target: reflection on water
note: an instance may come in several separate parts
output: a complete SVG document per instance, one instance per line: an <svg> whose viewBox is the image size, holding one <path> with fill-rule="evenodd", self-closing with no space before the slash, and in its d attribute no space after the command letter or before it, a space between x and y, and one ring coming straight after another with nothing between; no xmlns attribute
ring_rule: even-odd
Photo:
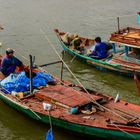
<svg viewBox="0 0 140 140"><path fill-rule="evenodd" d="M117 30L117 22L116 17L120 16L120 23L121 27L126 26L137 26L137 21L135 13L140 9L140 5L138 0L119 0L115 1L109 0L105 0L101 1L97 0L71 0L67 1L63 0L39 0L41 1L33 0L23 0L25 1L17 0L0 0L0 10L1 24L5 29L0 34L0 40L3 44L3 47L0 48L0 52L4 53L6 48L10 47L16 50L16 55L21 58L24 63L28 64L29 53L36 56L36 64L42 64L52 62L58 60L58 58L56 54L44 36L46 35L55 47L60 54L62 50L59 46L59 43L53 31L54 27L64 31L73 33L77 32L79 35L88 37L93 38L96 36L101 36L103 40L108 39L111 32ZM135 85L132 79L111 73L107 72L101 72L89 66L87 66L76 60L69 62L73 58L66 54L64 59L70 68L79 79L83 85L89 88L93 88L98 91L111 95L115 97L119 93L121 98L129 101L133 103L140 104L140 98L137 93ZM14 110L7 106L2 102L0 102L0 140L40 140L45 139L45 135L50 126L35 121ZM55 140L85 140L85 138L77 136L76 135L60 129L54 127ZM49 70L54 74L60 75L60 65L55 65L47 68ZM72 76L65 70L64 77L72 82L76 82L75 81ZM42 29L45 35L40 32Z"/></svg>

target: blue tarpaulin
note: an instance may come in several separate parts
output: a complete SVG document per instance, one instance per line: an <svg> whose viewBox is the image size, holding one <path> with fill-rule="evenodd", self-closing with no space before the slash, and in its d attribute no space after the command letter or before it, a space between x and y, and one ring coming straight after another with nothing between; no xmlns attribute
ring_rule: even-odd
<svg viewBox="0 0 140 140"><path fill-rule="evenodd" d="M1 86L5 89L10 92L14 91L17 92L24 92L29 90L30 88L30 79L26 76L25 72L21 72L21 73L15 76L15 74L10 74L8 77L1 81ZM51 76L48 74L42 72L38 72L34 78L33 76L33 88L37 88L41 86L46 86L48 82L52 82L54 81L52 77L53 76Z"/></svg>

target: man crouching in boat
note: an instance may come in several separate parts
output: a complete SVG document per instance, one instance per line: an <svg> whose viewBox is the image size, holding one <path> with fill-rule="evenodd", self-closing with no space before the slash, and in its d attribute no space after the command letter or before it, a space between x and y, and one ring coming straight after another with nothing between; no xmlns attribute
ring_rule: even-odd
<svg viewBox="0 0 140 140"><path fill-rule="evenodd" d="M14 56L14 50L10 48L9 47L6 51L6 55L3 59L1 65L1 72L6 76L11 75L9 74L15 72L16 68L17 65L21 70L23 67L24 67L22 62Z"/></svg>
<svg viewBox="0 0 140 140"><path fill-rule="evenodd" d="M72 41L71 42L71 46L72 44L71 48L72 50L76 50L80 52L78 53L82 53L84 50L84 46L83 46L81 38L79 37L77 33L75 33Z"/></svg>
<svg viewBox="0 0 140 140"><path fill-rule="evenodd" d="M108 55L108 46L103 42L101 42L101 38L100 37L96 37L95 40L96 43L95 48L91 54L89 54L89 57L96 59L102 59L107 57Z"/></svg>

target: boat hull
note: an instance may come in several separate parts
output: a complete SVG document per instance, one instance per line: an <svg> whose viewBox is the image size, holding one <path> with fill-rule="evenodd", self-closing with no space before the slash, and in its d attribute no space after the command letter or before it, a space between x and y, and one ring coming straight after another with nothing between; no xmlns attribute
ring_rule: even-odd
<svg viewBox="0 0 140 140"><path fill-rule="evenodd" d="M126 131L125 133L121 131L108 129L97 128L95 127L91 127L84 125L77 124L73 123L57 118L51 117L52 121L52 124L59 127L63 128L76 133L76 135L79 134L90 137L98 137L110 140L119 140L117 139L124 140L136 140L140 139L140 134L138 133L134 133L128 134ZM49 116L38 113L33 111L29 108L20 104L19 103L12 100L4 94L1 91L0 95L0 99L11 107L21 112L22 112L27 115L34 119L48 124L49 122Z"/></svg>
<svg viewBox="0 0 140 140"><path fill-rule="evenodd" d="M134 69L130 69L122 66L118 64L111 64L106 61L105 61L94 59L91 58L80 54L70 49L60 40L61 45L62 49L70 55L74 57L75 58L76 58L82 62L82 63L87 64L94 67L98 70L106 72L107 71L111 71L115 73L118 73L125 76L132 77L134 76ZM138 77L140 77L140 72L136 70L137 71L135 71Z"/></svg>

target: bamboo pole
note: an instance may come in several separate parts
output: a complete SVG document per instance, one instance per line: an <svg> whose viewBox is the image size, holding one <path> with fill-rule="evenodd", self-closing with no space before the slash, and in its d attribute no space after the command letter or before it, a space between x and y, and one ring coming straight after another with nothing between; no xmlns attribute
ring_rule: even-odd
<svg viewBox="0 0 140 140"><path fill-rule="evenodd" d="M120 33L120 22L119 17L117 17L117 21L118 29L118 33Z"/></svg>

